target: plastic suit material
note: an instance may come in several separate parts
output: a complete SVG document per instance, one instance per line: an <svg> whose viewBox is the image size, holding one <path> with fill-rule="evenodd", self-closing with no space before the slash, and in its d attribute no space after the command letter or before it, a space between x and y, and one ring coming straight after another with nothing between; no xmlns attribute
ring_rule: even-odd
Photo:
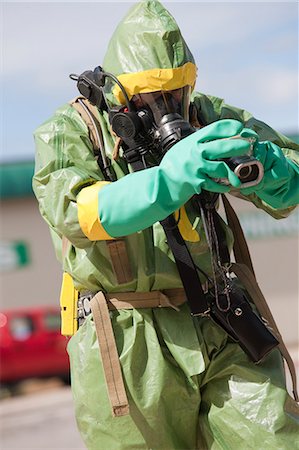
<svg viewBox="0 0 299 450"><path fill-rule="evenodd" d="M232 342L223 331L208 318L192 319L186 304L177 311L167 308L113 311L111 316L131 412L129 416L112 418L93 321L90 316L70 341L68 347L71 362L72 386L78 426L87 448L96 450L187 449L298 449L298 416L294 403L285 390L285 382L279 353L275 351L260 365L252 364L237 344ZM181 282L161 225L157 222L151 227L124 237L133 279L120 285L114 273L106 241L90 241L81 230L78 220L77 198L82 189L104 179L94 156L86 125L77 112L69 104L62 107L36 131L36 167L33 184L42 214L49 226L58 258L66 271L70 273L78 290L96 292L147 291L181 287ZM116 73L138 72L155 68L171 69L193 61L187 50L174 21L157 1L135 5L126 18L127 35L117 35L122 26L116 30L104 61L104 68ZM228 105L221 99L194 92L191 99L202 127L223 119L235 119L258 134L260 141L270 141L280 147L284 155L290 160L298 161L298 146L263 123L254 119L250 113ZM199 237L190 241L187 233L185 238L194 262L211 275L210 257L203 227L191 198L184 206L191 231ZM114 145L106 113L98 113L98 119L102 126L105 149L118 179L128 175L129 169L121 156L116 162L111 157ZM294 207L275 208L253 192L243 196L276 218L286 217ZM229 248L232 244L231 232L222 222ZM62 236L71 242L62 258ZM157 29L162 30L164 38L157 38ZM140 51L143 35L146 42ZM114 58L116 48L120 58ZM121 216L127 204L118 212Z"/></svg>
<svg viewBox="0 0 299 450"><path fill-rule="evenodd" d="M158 1L143 1L133 7L118 25L109 43L103 63L104 70L117 76L125 88L130 98L135 93L143 93L161 90L171 90L190 84L189 80L192 79L193 86L196 78L196 68L193 57L174 19ZM123 98L118 96L119 91L116 86L112 92L120 102Z"/></svg>
<svg viewBox="0 0 299 450"><path fill-rule="evenodd" d="M146 228L163 219L186 203L195 194L199 194L203 189L214 192L228 192L229 188L213 181L213 178L229 178L231 186L239 187L240 181L224 162L218 159L239 156L250 151L250 142L241 139L223 140L232 136L241 135L256 137L256 133L250 130L243 129L243 125L239 122L234 120L222 120L212 124L190 135L173 146L163 158L159 166L142 171L133 173L114 183L108 185L99 191L99 216L102 225L109 235L114 237L126 235ZM125 203L126 207L120 216L119 212Z"/></svg>
<svg viewBox="0 0 299 450"><path fill-rule="evenodd" d="M69 343L68 350L70 355L75 406L82 437L88 449L97 450L165 449L170 450L208 450L242 449L247 450L265 449L298 450L298 423L296 424L296 406L284 389L283 369L280 354L276 350L260 365L252 364L237 344L228 339L226 334L208 319L192 319L188 307L184 305L179 312L162 308L150 310L121 311L113 314L112 321L130 405L130 415L112 419L93 321L88 319Z"/></svg>

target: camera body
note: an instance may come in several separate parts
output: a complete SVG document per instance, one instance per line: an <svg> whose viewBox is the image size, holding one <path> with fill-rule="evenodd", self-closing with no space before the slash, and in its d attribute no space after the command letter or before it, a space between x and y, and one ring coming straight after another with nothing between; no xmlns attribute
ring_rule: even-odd
<svg viewBox="0 0 299 450"><path fill-rule="evenodd" d="M253 152L253 147L256 142L254 138L245 138L239 135L226 139L244 139L250 142L250 150L248 154L233 158L224 158L223 160L238 177L241 182L240 188L243 188L257 185L263 177L264 173L264 169L262 163L252 156ZM177 114L168 114L162 118L156 133L159 137L160 143L164 154L167 151L177 142L196 131L190 124ZM219 178L216 181L222 184L229 185L228 179L224 178Z"/></svg>
<svg viewBox="0 0 299 450"><path fill-rule="evenodd" d="M233 158L229 158L223 159L229 167L237 176L241 182L241 188L251 187L256 185L262 180L264 173L264 169L262 163L252 156L250 155L244 155L237 157ZM221 178L216 181L222 184L229 185L229 181L225 178Z"/></svg>
<svg viewBox="0 0 299 450"><path fill-rule="evenodd" d="M224 158L223 160L229 167L237 176L241 182L240 188L245 188L254 186L258 184L262 179L264 175L264 168L261 162L254 158L253 153L254 144L256 143L256 139L252 137L247 138L240 135L237 135L232 137L223 139L225 140L238 139L247 140L250 144L250 149L247 154L232 158ZM215 181L225 185L230 184L227 178L220 178Z"/></svg>

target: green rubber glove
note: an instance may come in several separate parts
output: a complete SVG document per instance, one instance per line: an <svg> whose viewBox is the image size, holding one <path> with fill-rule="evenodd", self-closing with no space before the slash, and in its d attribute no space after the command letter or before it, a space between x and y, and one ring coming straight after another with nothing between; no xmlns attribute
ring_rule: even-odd
<svg viewBox="0 0 299 450"><path fill-rule="evenodd" d="M246 139L225 139L230 137L243 134L247 137L257 137L256 133L243 127L239 121L225 119L214 123L190 135L173 146L163 158L159 166L151 168L130 174L119 180L103 187L99 192L98 200L99 218L102 225L108 234L113 237L123 236L144 229L165 218L179 208L195 194L199 194L203 190L220 193L229 191L230 187L216 183L212 178L228 178L232 187L238 188L240 184L238 177L231 171L224 161L215 161L221 158L239 156L249 152L250 144Z"/></svg>
<svg viewBox="0 0 299 450"><path fill-rule="evenodd" d="M256 143L254 149L254 156L264 165L264 175L261 181L258 185L240 190L241 194L248 195L254 193L267 204L276 209L282 209L297 205L299 202L299 167L296 163L285 157L280 147L273 143L268 141Z"/></svg>

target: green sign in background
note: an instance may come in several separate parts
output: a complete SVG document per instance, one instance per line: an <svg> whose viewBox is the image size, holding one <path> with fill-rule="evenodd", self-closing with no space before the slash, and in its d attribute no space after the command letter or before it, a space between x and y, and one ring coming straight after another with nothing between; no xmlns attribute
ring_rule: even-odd
<svg viewBox="0 0 299 450"><path fill-rule="evenodd" d="M26 266L30 263L30 259L29 248L27 243L23 241L0 241L0 272L14 270Z"/></svg>

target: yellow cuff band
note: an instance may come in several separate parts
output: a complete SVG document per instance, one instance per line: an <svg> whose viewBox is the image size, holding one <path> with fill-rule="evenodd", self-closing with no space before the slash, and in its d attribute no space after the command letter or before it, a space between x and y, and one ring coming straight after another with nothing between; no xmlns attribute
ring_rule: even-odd
<svg viewBox="0 0 299 450"><path fill-rule="evenodd" d="M106 185L111 183L105 181L101 181L82 189L77 198L78 214L78 218L80 226L83 232L87 237L90 241L103 240L113 240L114 238L109 235L105 230L102 225L99 218L98 211L98 194L101 189Z"/></svg>

